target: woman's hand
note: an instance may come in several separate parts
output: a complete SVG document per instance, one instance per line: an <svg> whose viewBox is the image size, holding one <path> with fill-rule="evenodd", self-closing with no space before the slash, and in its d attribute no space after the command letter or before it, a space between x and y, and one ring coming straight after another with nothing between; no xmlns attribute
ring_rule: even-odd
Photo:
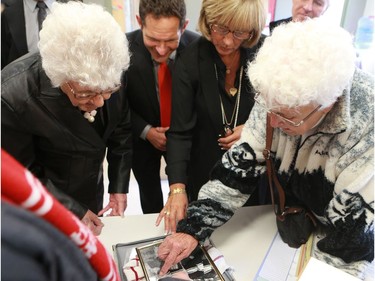
<svg viewBox="0 0 375 281"><path fill-rule="evenodd" d="M111 212L107 215L112 216L119 216L123 217L127 206L127 194L117 193L111 193L109 197L109 202L107 206L101 210L98 214L99 217L109 210L111 210Z"/></svg>
<svg viewBox="0 0 375 281"><path fill-rule="evenodd" d="M183 219L186 215L186 211L188 204L188 200L187 195L185 191L185 186L180 184L174 184L170 186L170 194L166 203L164 207L161 211L156 221L156 226L159 226L160 222L164 219L164 225L165 233L172 233L176 232L176 226L178 222Z"/></svg>
<svg viewBox="0 0 375 281"><path fill-rule="evenodd" d="M244 126L245 125L241 125L236 127L232 130L230 131L227 131L225 136L218 139L218 143L222 150L228 150L236 141L240 139L241 133Z"/></svg>
<svg viewBox="0 0 375 281"><path fill-rule="evenodd" d="M158 249L158 257L163 260L164 260L164 264L161 269L159 275L162 276L166 274L172 265L176 264L186 257L188 257L198 244L198 241L192 236L188 234L182 233L174 233L173 235L167 236Z"/></svg>

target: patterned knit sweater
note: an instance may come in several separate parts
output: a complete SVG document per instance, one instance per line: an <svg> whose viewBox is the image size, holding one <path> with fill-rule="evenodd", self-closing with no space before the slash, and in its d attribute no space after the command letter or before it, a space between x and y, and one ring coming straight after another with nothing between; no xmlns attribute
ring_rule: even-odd
<svg viewBox="0 0 375 281"><path fill-rule="evenodd" d="M374 257L374 140L374 102L373 77L357 69L350 87L346 90L313 133L302 140L301 136L289 136L279 129L274 128L272 151L279 180L285 191L288 205L302 204L311 209L322 224L326 225L328 230L325 234L317 236L318 242L314 256L357 277L363 278L363 273ZM265 146L266 124L266 113L262 107L255 105L243 130L241 138L223 157L212 170L210 181L201 188L198 200L189 205L187 218L178 224L178 231L190 234L201 241L210 236L215 229L229 220L237 209L244 205L255 189L260 176L266 172L265 160L262 153Z"/></svg>

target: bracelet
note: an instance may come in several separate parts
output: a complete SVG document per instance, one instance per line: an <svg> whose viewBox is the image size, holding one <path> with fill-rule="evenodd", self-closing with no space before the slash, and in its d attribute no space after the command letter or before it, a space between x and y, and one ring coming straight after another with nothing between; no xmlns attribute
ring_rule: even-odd
<svg viewBox="0 0 375 281"><path fill-rule="evenodd" d="M186 194L186 192L185 188L174 188L173 190L168 193L168 197L169 196L177 194Z"/></svg>

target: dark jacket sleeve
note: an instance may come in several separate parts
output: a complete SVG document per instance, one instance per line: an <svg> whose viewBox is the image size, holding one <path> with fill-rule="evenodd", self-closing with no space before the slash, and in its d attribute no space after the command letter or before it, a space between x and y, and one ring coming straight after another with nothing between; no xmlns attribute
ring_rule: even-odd
<svg viewBox="0 0 375 281"><path fill-rule="evenodd" d="M23 123L18 117L16 112L8 102L3 94L2 96L1 103L1 122L2 128L1 141L3 149L7 151L10 154L14 156L38 178L46 187L63 205L74 213L80 218L84 216L88 209L80 204L75 200L59 189L47 178L43 177L43 172L40 167L36 162L35 152L34 148L35 146L33 134L29 134ZM1 91L7 91L3 87Z"/></svg>
<svg viewBox="0 0 375 281"><path fill-rule="evenodd" d="M131 119L129 104L124 92L120 91L118 94L119 96L117 100L112 98L108 100L110 107L114 107L121 106L118 110L121 114L121 119L119 124L115 127L113 132L107 142L108 151L107 149L108 172L109 182L108 193L128 193L131 166L132 152L132 144ZM126 75L123 78L123 84L126 84Z"/></svg>

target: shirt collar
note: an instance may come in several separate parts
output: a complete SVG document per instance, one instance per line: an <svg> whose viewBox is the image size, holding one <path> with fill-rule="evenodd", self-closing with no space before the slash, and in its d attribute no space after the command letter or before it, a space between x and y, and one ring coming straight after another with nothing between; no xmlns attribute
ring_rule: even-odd
<svg viewBox="0 0 375 281"><path fill-rule="evenodd" d="M169 64L171 61L174 62L176 55L176 54L177 53L175 49L170 55L166 63ZM153 62L156 67L157 65L158 67L159 63L152 59Z"/></svg>
<svg viewBox="0 0 375 281"><path fill-rule="evenodd" d="M37 1L33 0L23 0L24 4L24 8L28 10L30 12L32 12L37 9L36 8ZM48 9L50 10L52 6L52 3L56 1L54 0L46 0L44 1L47 6Z"/></svg>

